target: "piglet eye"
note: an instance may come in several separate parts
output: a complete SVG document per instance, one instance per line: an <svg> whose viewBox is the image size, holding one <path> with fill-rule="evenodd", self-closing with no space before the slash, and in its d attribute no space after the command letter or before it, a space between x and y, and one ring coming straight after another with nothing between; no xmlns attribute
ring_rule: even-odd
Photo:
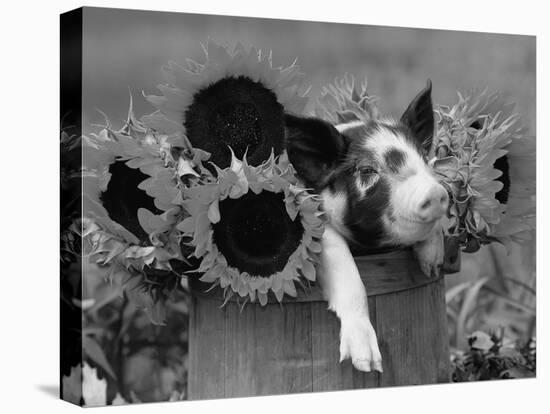
<svg viewBox="0 0 550 414"><path fill-rule="evenodd" d="M361 194L366 195L368 191L370 191L376 184L379 180L380 177L378 173L374 168L370 167L362 167L357 170L356 175L356 184Z"/></svg>
<svg viewBox="0 0 550 414"><path fill-rule="evenodd" d="M360 170L361 175L367 175L376 174L378 173L374 168L370 167L362 167Z"/></svg>

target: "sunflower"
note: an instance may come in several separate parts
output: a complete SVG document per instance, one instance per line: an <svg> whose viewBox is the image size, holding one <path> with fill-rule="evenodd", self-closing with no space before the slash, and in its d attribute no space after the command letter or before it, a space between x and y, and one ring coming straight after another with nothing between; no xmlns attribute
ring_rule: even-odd
<svg viewBox="0 0 550 414"><path fill-rule="evenodd" d="M506 242L523 240L533 229L529 219L534 213L534 180L534 168L528 159L534 159L534 138L525 136L525 130L521 125L519 115L513 112L514 105L505 103L498 93L472 91L465 95L458 94L458 102L452 107L441 106L435 111L438 117L433 149L435 157L434 169L451 195L449 237L456 240L454 244L463 247L463 251L474 252L483 244L495 241ZM516 198L522 201L518 207ZM533 170L531 174L524 172Z"/></svg>
<svg viewBox="0 0 550 414"><path fill-rule="evenodd" d="M375 104L377 98L368 94L367 89L367 79L357 85L353 76L346 73L343 77L335 79L334 83L322 88L321 95L317 101L317 105L315 109L316 115L334 124L352 121L362 121L366 123L374 119L378 118L378 111Z"/></svg>
<svg viewBox="0 0 550 414"><path fill-rule="evenodd" d="M249 165L244 157L241 162L231 151L230 167L223 169L216 167L217 177L209 182L183 189L184 207L190 215L177 226L193 249L193 255L200 260L200 265L196 272L203 274L200 280L223 288L226 301L236 293L247 300L254 302L257 298L262 305L267 304L268 294L271 290L280 303L285 293L296 297L295 283L302 276L308 281L315 281L315 265L321 248L320 241L324 227L324 218L319 198L310 194L298 184L291 166L285 156L275 158L272 152L269 159L257 167Z"/></svg>
<svg viewBox="0 0 550 414"><path fill-rule="evenodd" d="M123 273L123 282L128 292L136 294L152 293L153 303L168 295L178 279L173 267L186 261L180 247L180 235L175 226L186 215L181 206L181 187L200 177L201 169L200 161L205 158L205 153L198 151L193 160L184 149L185 143L175 136L155 134L134 117L131 101L128 118L122 129L114 130L109 123L98 133L83 138L83 219L82 234L90 260L101 265L110 265L109 275ZM147 298L142 298L142 302L151 303Z"/></svg>
<svg viewBox="0 0 550 414"><path fill-rule="evenodd" d="M284 111L302 113L307 102L307 91L301 83L303 76L295 62L286 68L273 66L271 53L266 54L254 48L246 49L238 43L232 50L209 41L204 49L206 59L202 64L188 59L186 68L172 62L162 69L167 83L158 86L163 96L145 96L159 111L141 118L145 125L161 133L179 133L194 147L200 148L211 154L211 161L222 168L228 167L231 159L230 146L240 159L246 151L250 165L259 165L267 159L273 150L277 156L284 151Z"/></svg>
<svg viewBox="0 0 550 414"><path fill-rule="evenodd" d="M523 243L534 238L536 207L536 140L534 136L525 136L520 140L513 140L508 147L508 157L510 184L508 195L507 206L504 218L494 227L494 235L506 244L510 242Z"/></svg>

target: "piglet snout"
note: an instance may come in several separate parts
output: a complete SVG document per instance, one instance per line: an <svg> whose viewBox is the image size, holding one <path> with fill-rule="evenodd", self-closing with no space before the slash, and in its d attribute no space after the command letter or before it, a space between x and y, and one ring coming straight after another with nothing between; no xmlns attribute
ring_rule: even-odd
<svg viewBox="0 0 550 414"><path fill-rule="evenodd" d="M448 206L448 195L445 189L440 185L434 185L421 200L418 205L417 210L418 217L423 221L429 222L441 218L446 211Z"/></svg>

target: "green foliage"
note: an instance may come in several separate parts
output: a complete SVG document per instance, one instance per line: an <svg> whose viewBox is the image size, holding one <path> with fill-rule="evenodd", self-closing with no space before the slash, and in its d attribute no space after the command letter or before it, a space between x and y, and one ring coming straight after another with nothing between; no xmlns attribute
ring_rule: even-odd
<svg viewBox="0 0 550 414"><path fill-rule="evenodd" d="M516 340L525 341L533 335L536 315L536 310L534 306L535 298L535 292L533 288L514 278L499 276L490 277L486 276L472 281L463 282L448 289L446 294L447 310L449 325L449 334L451 347L462 349L466 347L465 340L468 332L473 332L477 330L487 330L498 329L506 327L509 334ZM518 290L524 290L526 294L521 296L517 295Z"/></svg>
<svg viewBox="0 0 550 414"><path fill-rule="evenodd" d="M86 276L82 281L82 302L78 301L74 298L66 298L78 306L82 313L82 345L83 349L82 362L72 367L71 372L63 376L63 385L62 389L64 398L75 403L82 403L87 406L98 405L118 405L137 402L150 402L186 399L188 312L187 302L188 296L185 289L178 289L173 298L166 306L166 323L162 326L153 324L146 310L126 298L119 280L108 281L106 267L100 267L94 264L86 263L84 269Z"/></svg>
<svg viewBox="0 0 550 414"><path fill-rule="evenodd" d="M452 380L456 382L513 378L526 378L536 376L536 348L535 335L536 313L536 295L533 269L529 267L511 277L498 267L493 270L493 276L489 276L485 273L478 275L469 275L467 271L461 276L473 279L459 283L447 289L446 295L452 367ZM473 264L480 267L480 261L498 261L498 256L490 257L496 253L493 249L485 250L474 260L474 256L467 258L470 263L466 270ZM526 255L526 250L522 249L515 253ZM446 281L451 282L454 276L450 276Z"/></svg>
<svg viewBox="0 0 550 414"><path fill-rule="evenodd" d="M478 330L468 337L469 349L465 352L455 352L452 358L452 381L457 382L500 379L525 378L536 377L536 343L534 338L530 338L525 344L505 345L503 331L498 335L489 335Z"/></svg>

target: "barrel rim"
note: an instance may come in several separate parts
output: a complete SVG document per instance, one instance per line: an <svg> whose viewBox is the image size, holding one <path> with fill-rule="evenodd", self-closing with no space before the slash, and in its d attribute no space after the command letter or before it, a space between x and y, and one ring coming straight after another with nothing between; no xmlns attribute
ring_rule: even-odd
<svg viewBox="0 0 550 414"><path fill-rule="evenodd" d="M363 282L367 287L367 295L371 297L392 294L423 287L436 282L443 277L443 271L439 276L430 278L423 274L410 248L402 248L366 255L354 256ZM268 295L268 304L320 302L326 301L318 284L314 283L299 290L296 297L285 296L280 303L270 291ZM213 288L210 284L202 282L197 277L189 278L189 286L191 293L194 297L223 303L225 301L223 291L219 286ZM234 294L228 301L238 303L251 301Z"/></svg>

